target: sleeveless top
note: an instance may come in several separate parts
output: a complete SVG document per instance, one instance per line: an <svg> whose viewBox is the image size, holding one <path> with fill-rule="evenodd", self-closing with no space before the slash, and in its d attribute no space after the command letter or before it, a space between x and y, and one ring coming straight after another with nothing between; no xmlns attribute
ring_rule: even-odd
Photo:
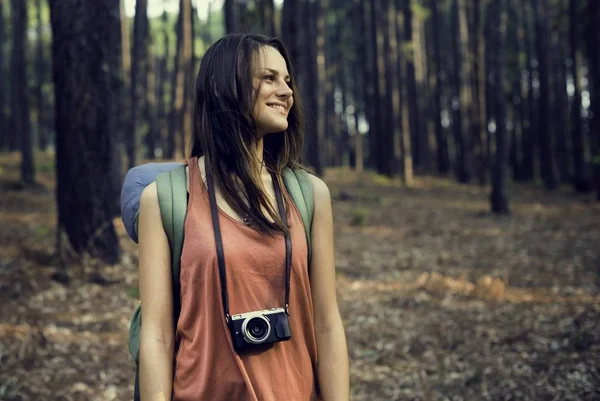
<svg viewBox="0 0 600 401"><path fill-rule="evenodd" d="M317 368L317 351L313 320L313 307L308 273L307 248L305 233L300 215L289 195L283 188L292 243L292 259L289 312L291 340L276 343L266 351L237 353L234 349L223 311L216 250L207 189L199 171L197 157L188 160L189 172L189 197L185 226L185 238L182 252L180 277L181 287L181 311L176 328L176 350L173 387L173 401L313 401L318 399L316 378ZM219 210L219 219L222 235L231 315L284 306L285 290L285 243L282 233L275 236L263 235Z"/></svg>

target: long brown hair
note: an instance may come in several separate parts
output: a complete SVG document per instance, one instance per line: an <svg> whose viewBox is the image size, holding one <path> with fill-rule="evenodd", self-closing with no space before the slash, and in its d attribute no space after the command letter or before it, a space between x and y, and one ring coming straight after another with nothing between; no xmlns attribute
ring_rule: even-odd
<svg viewBox="0 0 600 401"><path fill-rule="evenodd" d="M257 92L253 86L253 66L258 52L266 46L271 46L280 52L285 61L291 79L290 86L293 92L294 101L288 115L288 127L284 132L269 134L263 138L263 164L270 171L275 173L279 184L283 187L282 173L285 167L300 168L301 157L304 137L304 121L301 104L294 78L292 66L287 52L280 40L256 34L230 34L220 39L207 50L202 59L196 82L196 98L194 108L194 137L192 142L191 157L204 156L207 168L212 172L214 179L227 203L239 214L250 218L257 230L266 233L286 232L287 228L275 209L270 205L260 177L260 168L254 148L256 143L257 124L252 114ZM262 213L261 207L265 208L274 221L270 222Z"/></svg>

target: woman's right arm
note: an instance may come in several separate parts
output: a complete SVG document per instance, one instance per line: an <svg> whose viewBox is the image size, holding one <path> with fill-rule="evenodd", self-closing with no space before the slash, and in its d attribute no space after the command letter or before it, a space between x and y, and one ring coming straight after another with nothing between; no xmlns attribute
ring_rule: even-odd
<svg viewBox="0 0 600 401"><path fill-rule="evenodd" d="M139 284L142 309L142 321L140 338L139 375L141 401L171 401L173 377L174 343L173 302L170 249L167 236L163 228L157 193L156 183L152 183L144 189L141 196L138 228L139 246Z"/></svg>

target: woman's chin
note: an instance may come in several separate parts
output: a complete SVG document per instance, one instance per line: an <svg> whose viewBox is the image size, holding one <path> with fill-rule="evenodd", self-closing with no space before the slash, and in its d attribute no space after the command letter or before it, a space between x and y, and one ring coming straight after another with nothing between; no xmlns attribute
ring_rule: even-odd
<svg viewBox="0 0 600 401"><path fill-rule="evenodd" d="M268 127L261 129L261 130L263 134L262 136L270 134L274 134L283 132L284 131L288 128L287 124L283 125L272 125Z"/></svg>

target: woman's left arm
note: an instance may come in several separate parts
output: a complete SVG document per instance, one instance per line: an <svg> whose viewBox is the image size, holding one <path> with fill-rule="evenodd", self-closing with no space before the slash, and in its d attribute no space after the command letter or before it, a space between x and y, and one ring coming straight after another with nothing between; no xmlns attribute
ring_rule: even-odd
<svg viewBox="0 0 600 401"><path fill-rule="evenodd" d="M314 190L315 207L311 234L312 254L310 267L311 287L314 310L315 329L318 357L318 380L323 401L349 401L349 369L346 339L342 321L337 304L335 281L335 272L332 211L330 193L326 184L320 178L310 175Z"/></svg>

